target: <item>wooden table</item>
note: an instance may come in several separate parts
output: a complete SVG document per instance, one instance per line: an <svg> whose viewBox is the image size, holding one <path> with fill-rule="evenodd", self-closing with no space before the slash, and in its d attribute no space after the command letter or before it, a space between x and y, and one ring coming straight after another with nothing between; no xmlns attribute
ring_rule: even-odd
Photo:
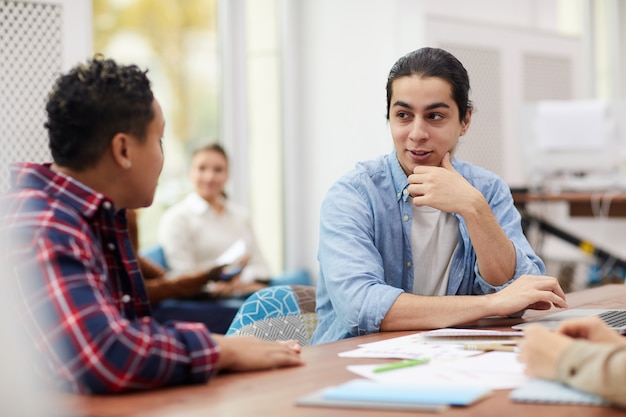
<svg viewBox="0 0 626 417"><path fill-rule="evenodd" d="M216 416L234 417L247 416L263 417L268 416L327 416L386 416L415 415L416 412L306 407L295 406L294 401L299 397L333 384L339 384L357 377L346 369L348 364L374 363L382 360L345 358L338 357L338 353L352 349L361 343L371 342L410 334L416 332L388 332L344 340L327 344L305 347L302 354L306 362L305 366L260 372L236 374L223 374L203 385L170 388L146 392L109 396L85 396L69 394L54 394L50 399L50 415L65 416L117 417ZM508 399L509 390L498 390L490 397L469 407L448 409L442 413L434 414L444 416L517 417L600 416L604 417L625 416L626 412L606 407L527 404L514 403ZM568 304L572 307L601 308L626 308L626 285L614 284L568 294ZM468 325L474 327L486 327L506 329L522 319L492 319L488 318ZM532 318L547 314L530 310L524 317Z"/></svg>
<svg viewBox="0 0 626 417"><path fill-rule="evenodd" d="M626 217L626 192L622 191L600 191L596 192L566 191L553 193L549 192L523 191L512 190L512 194L515 204L523 207L524 203L541 202L566 202L569 206L569 212L570 216L595 216L593 205L597 205L610 203L608 212L604 214L610 217Z"/></svg>

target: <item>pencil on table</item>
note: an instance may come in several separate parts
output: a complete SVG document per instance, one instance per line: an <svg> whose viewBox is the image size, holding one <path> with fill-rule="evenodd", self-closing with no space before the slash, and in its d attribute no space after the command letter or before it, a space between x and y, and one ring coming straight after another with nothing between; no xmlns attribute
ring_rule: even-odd
<svg viewBox="0 0 626 417"><path fill-rule="evenodd" d="M515 344L505 344L491 343L489 344L485 343L480 344L465 344L464 347L465 350L491 351L504 351L515 352L517 348Z"/></svg>

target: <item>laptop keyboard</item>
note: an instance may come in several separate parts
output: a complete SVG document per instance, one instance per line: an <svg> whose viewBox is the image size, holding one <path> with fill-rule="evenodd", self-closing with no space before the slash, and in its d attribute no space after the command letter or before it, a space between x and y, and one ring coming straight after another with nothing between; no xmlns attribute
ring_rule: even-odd
<svg viewBox="0 0 626 417"><path fill-rule="evenodd" d="M611 327L619 327L626 326L626 311L622 310L618 310L614 311L605 311L597 316L604 321Z"/></svg>

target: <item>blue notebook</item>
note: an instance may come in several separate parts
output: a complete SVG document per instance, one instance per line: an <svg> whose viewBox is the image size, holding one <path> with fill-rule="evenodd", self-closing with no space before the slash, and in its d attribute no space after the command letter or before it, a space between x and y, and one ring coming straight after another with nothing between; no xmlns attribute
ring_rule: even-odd
<svg viewBox="0 0 626 417"><path fill-rule="evenodd" d="M478 387L453 387L415 386L400 384L379 383L374 381L362 379L355 379L340 385L327 388L297 400L296 404L300 405L363 408L375 408L432 411L440 411L450 406L468 406L490 394L491 390Z"/></svg>
<svg viewBox="0 0 626 417"><path fill-rule="evenodd" d="M518 402L524 402L579 405L590 405L607 406L611 403L596 395L577 390L557 382L536 379L532 379L525 385L512 391L510 395L511 400Z"/></svg>

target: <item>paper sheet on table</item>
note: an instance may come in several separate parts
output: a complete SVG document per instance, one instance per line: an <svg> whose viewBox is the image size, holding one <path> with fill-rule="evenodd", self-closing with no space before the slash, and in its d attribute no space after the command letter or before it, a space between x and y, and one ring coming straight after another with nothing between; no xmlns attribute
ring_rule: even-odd
<svg viewBox="0 0 626 417"><path fill-rule="evenodd" d="M487 343L500 341L504 338L509 338L521 335L521 331L510 332L487 330L446 328L427 332L423 332L375 342L359 345L359 348L338 354L342 357L381 358L415 359L426 357L430 359L452 359L471 356L477 352L463 350L463 344L468 342L475 343Z"/></svg>
<svg viewBox="0 0 626 417"><path fill-rule="evenodd" d="M520 337L523 335L523 331L505 331L482 329L469 329L447 328L421 332L416 335L421 338L437 338L441 337L460 338L489 338L512 337Z"/></svg>
<svg viewBox="0 0 626 417"><path fill-rule="evenodd" d="M443 359L448 360L471 356L477 353L473 351L464 350L462 345L448 344L435 344L425 343L420 340L415 338L411 338L401 343L397 342L375 346L365 345L353 350L339 353L339 357L366 358L381 358L414 359L424 358L435 359Z"/></svg>
<svg viewBox="0 0 626 417"><path fill-rule="evenodd" d="M481 329L466 329L445 328L430 331L422 332L417 335L419 339L426 343L454 343L461 344L470 342L473 343L481 343L500 342L504 340L517 340L523 336L523 331L516 330L514 331L504 331Z"/></svg>
<svg viewBox="0 0 626 417"><path fill-rule="evenodd" d="M524 365L517 361L517 353L509 352L492 352L477 354L475 351L473 356L451 360L433 360L427 364L397 369L392 371L376 373L372 371L382 364L364 365L350 365L346 368L352 372L363 377L379 382L400 383L411 385L448 386L472 386L493 389L510 389L520 387L529 380L524 374Z"/></svg>

